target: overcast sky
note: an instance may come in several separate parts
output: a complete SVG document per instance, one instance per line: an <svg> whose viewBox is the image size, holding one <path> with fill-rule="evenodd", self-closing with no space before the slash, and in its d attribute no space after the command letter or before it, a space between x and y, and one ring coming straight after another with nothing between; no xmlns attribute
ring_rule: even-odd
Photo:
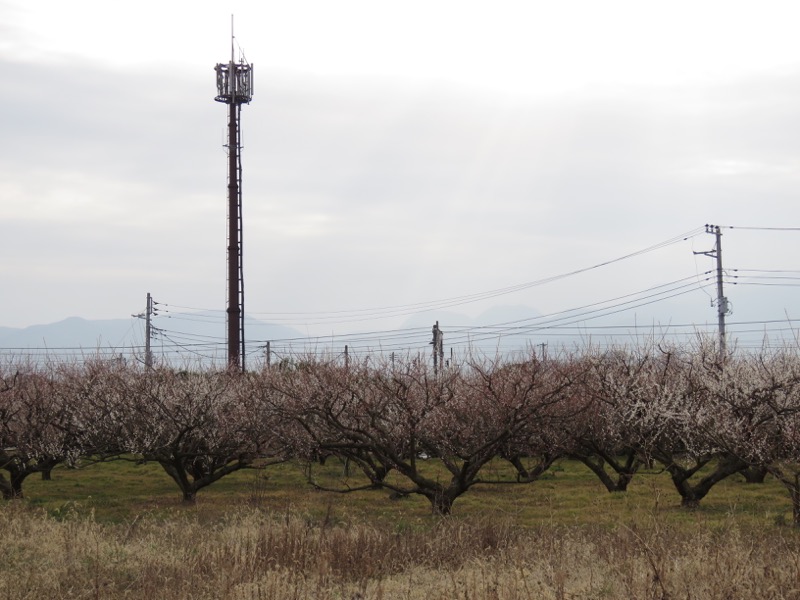
<svg viewBox="0 0 800 600"><path fill-rule="evenodd" d="M230 57L230 16L234 12L236 41L254 67L255 95L242 111L245 282L247 313L315 335L410 326L409 315L427 307L419 323L465 324L497 305L526 307L532 317L613 300L677 281L695 283L651 304L639 301L614 319L637 324L716 323L712 258L692 253L713 249L714 237L703 232L704 223L759 228L800 226L800 44L796 43L800 6L795 2L605 2L327 1L257 2L0 0L0 174L0 326L22 327L77 316L94 319L124 318L143 309L146 292L170 306L225 310L226 106L215 102L214 64ZM723 228L725 274L800 270L800 231ZM733 322L800 318L797 271L780 280L728 279ZM524 285L607 262L611 264L540 285ZM673 239L663 248L615 260Z"/></svg>

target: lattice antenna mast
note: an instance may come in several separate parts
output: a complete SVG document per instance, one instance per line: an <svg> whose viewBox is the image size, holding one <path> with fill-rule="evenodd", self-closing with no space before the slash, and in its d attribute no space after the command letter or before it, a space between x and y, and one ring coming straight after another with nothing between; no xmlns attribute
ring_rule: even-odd
<svg viewBox="0 0 800 600"><path fill-rule="evenodd" d="M229 367L243 371L245 367L244 306L242 201L241 185L242 181L241 146L241 130L240 125L241 105L251 101L253 93L253 65L247 63L242 56L238 63L235 61L233 20L231 16L231 57L229 63L219 63L215 66L217 89L215 100L229 105L228 130L228 205L227 262L227 354Z"/></svg>

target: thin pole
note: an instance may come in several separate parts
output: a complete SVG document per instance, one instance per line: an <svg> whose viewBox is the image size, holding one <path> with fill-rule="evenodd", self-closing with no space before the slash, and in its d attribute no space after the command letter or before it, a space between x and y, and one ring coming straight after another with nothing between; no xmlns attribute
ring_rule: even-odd
<svg viewBox="0 0 800 600"><path fill-rule="evenodd" d="M147 293L146 301L145 330L146 328L145 335L146 340L145 343L145 367L151 369L153 365L151 346L151 318L153 311L153 301L150 293Z"/></svg>
<svg viewBox="0 0 800 600"><path fill-rule="evenodd" d="M724 360L726 353L726 329L725 318L728 311L728 303L727 299L724 295L723 284L723 273L722 250L721 240L722 234L719 226L714 226L714 232L716 239L716 259L717 293L718 323L719 336L720 354L720 361Z"/></svg>
<svg viewBox="0 0 800 600"><path fill-rule="evenodd" d="M706 233L715 234L715 247L712 251L694 252L695 255L701 254L716 259L716 272L718 327L719 345L719 361L721 365L725 360L727 352L725 322L725 318L729 311L729 304L727 299L724 294L723 283L723 266L722 257L721 230L720 226L706 224Z"/></svg>
<svg viewBox="0 0 800 600"><path fill-rule="evenodd" d="M443 335L443 334L439 328L439 322L436 321L432 329L433 340L429 343L433 346L433 360L434 374L438 374L440 363L443 368L444 366Z"/></svg>

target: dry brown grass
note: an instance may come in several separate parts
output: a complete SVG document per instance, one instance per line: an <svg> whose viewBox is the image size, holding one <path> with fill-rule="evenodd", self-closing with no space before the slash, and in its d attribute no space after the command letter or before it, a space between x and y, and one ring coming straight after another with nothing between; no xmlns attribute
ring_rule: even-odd
<svg viewBox="0 0 800 600"><path fill-rule="evenodd" d="M186 515L171 519L144 516L123 524L101 524L90 518L70 514L59 520L23 505L0 505L0 530L4 535L0 559L0 598L15 599L79 598L218 599L441 599L616 598L667 599L800 598L800 538L795 530L778 526L747 532L732 523L728 528L665 526L655 521L618 528L550 525L524 530L506 522L446 519L419 530L392 531L365 523L332 524L258 510L241 509L219 521L209 523Z"/></svg>

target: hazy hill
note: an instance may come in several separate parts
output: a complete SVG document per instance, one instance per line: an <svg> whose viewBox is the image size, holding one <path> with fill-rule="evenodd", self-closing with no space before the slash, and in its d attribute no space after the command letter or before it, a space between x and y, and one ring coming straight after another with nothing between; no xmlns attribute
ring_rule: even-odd
<svg viewBox="0 0 800 600"><path fill-rule="evenodd" d="M474 327L504 324L525 319L533 319L541 314L537 311L527 306L519 305L502 305L491 307L475 317L470 317L457 312L445 311L430 311L413 315L404 321L403 328L432 327L437 320L443 330L449 327Z"/></svg>
<svg viewBox="0 0 800 600"><path fill-rule="evenodd" d="M140 342L143 336L139 333L139 342L134 339L140 327L137 319L89 320L77 317L71 317L55 323L35 325L24 328L0 328L0 348L83 348L89 350L97 348L120 347Z"/></svg>
<svg viewBox="0 0 800 600"><path fill-rule="evenodd" d="M15 349L81 349L89 351L100 349L120 349L143 346L145 325L144 320L136 318L103 320L89 320L78 317L71 317L55 323L36 325L23 328L0 327L0 351L7 351ZM211 338L225 340L225 323L205 321L201 318L191 321L183 321L156 318L152 320L154 326L164 330L165 334L173 337L190 336L194 338ZM246 326L247 338L255 340L278 339L300 337L300 333L291 328L248 319Z"/></svg>

